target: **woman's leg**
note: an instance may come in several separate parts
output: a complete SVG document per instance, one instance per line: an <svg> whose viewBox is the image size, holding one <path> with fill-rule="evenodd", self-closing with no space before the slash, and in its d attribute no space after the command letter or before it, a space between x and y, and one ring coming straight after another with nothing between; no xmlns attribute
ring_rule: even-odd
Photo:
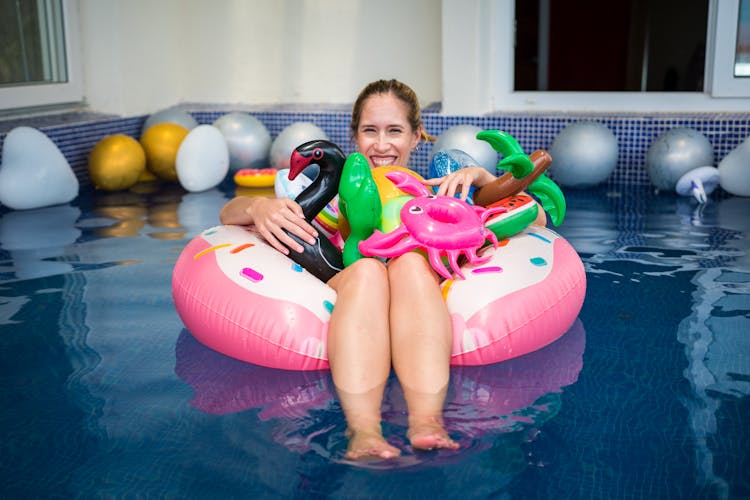
<svg viewBox="0 0 750 500"><path fill-rule="evenodd" d="M443 426L442 413L449 380L452 334L450 318L439 288L437 276L423 257L411 251L389 262L391 353L393 366L403 388L409 414L409 438L413 447L418 449L457 448L458 444L451 440Z"/></svg>
<svg viewBox="0 0 750 500"><path fill-rule="evenodd" d="M371 457L388 458L399 455L400 451L386 442L381 432L381 408L384 389L391 369L391 354L388 313L390 300L387 271L382 263L373 259L361 259L345 269L329 281L329 285L337 291L337 299L331 318L328 336L328 354L333 380L347 421L349 441L347 458L355 459Z"/></svg>

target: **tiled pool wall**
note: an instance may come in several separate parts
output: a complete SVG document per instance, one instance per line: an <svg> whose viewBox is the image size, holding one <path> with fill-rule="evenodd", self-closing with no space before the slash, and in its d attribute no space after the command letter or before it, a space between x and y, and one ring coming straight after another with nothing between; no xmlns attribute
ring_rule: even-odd
<svg viewBox="0 0 750 500"><path fill-rule="evenodd" d="M648 184L649 180L644 167L647 151L653 140L666 131L676 127L688 127L703 133L713 145L716 164L750 135L750 113L653 114L649 115L622 113L507 113L482 116L446 116L426 109L422 117L428 133L436 137L450 127L461 124L471 124L481 128L502 130L514 136L527 153L540 149L549 149L556 135L568 124L583 120L592 120L605 124L615 135L618 141L619 155L617 167L607 181L608 185L629 186ZM118 133L138 138L147 115L126 118L105 116L58 124L46 124L38 119L18 120L12 126L29 125L42 131L60 148L84 187L91 187L87 173L88 154L96 143L105 136ZM349 132L350 112L337 109L332 111L308 110L300 111L282 107L265 107L253 110L202 105L192 107L183 105L201 124L209 124L224 114L235 111L248 112L264 123L274 139L288 125L300 121L313 123L323 129L333 141L348 153L353 150ZM423 175L427 175L432 144L426 142L412 157L412 167ZM7 122L0 133L0 144L11 127Z"/></svg>

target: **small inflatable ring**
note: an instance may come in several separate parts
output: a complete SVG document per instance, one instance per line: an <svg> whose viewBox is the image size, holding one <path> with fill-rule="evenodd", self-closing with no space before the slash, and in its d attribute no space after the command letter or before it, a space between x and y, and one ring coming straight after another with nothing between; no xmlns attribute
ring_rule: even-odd
<svg viewBox="0 0 750 500"><path fill-rule="evenodd" d="M274 180L276 176L277 170L273 168L255 169L239 169L234 175L234 180L237 185L245 187L270 187L274 185Z"/></svg>

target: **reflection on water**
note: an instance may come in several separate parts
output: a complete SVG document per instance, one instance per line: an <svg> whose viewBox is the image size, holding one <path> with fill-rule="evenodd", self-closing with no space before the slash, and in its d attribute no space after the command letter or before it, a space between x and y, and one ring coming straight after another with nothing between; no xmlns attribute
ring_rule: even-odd
<svg viewBox="0 0 750 500"><path fill-rule="evenodd" d="M332 418L338 428L343 424L329 371L304 372L269 369L231 359L204 346L183 329L177 341L175 373L191 386L194 394L190 405L210 414L229 414L257 408L260 420L274 420L274 439L291 450L302 453L312 450L331 456L331 447L315 447L315 439L331 430L329 419L315 418L315 410L325 410L336 413ZM558 395L562 388L575 383L583 365L586 332L578 319L572 328L559 340L543 349L520 358L489 366L453 367L444 414L446 426L466 448L472 440L489 433L516 432L530 426L539 425L556 414L560 407ZM384 400L384 426L395 431L386 438L408 450L403 438L408 424L405 401L399 385L392 376ZM331 442L345 442L340 432L338 436L323 436ZM415 460L401 460L399 464L415 464Z"/></svg>
<svg viewBox="0 0 750 500"><path fill-rule="evenodd" d="M153 182L139 184L137 189L127 191L107 193L99 193L95 199L95 207L93 212L97 216L116 221L103 227L96 228L94 232L97 236L121 238L138 236L145 229L148 236L159 239L182 239L185 235L178 218L178 210L185 192L175 184Z"/></svg>
<svg viewBox="0 0 750 500"><path fill-rule="evenodd" d="M384 406L385 434L406 453L386 474L339 462L345 448L344 422L327 373L277 372L234 361L203 347L185 332L171 300L171 269L188 239L218 222L219 208L238 191L231 186L196 194L158 183L124 193L98 193L70 204L29 211L0 211L0 370L2 374L0 425L9 432L0 443L7 470L0 496L11 498L44 498L57 496L292 497L310 488L317 497L363 494L393 496L417 486L407 497L440 497L450 490L477 497L738 498L748 497L747 409L750 384L750 198L713 199L702 208L687 198L642 192L596 190L568 193L568 217L558 231L582 254L591 288L580 316L582 324L545 349L516 360L486 367L454 368L445 409L446 425L463 446L458 453L411 454L405 439L406 417L403 396L396 381L390 381Z"/></svg>
<svg viewBox="0 0 750 500"><path fill-rule="evenodd" d="M73 266L66 261L66 247L74 243L82 233L75 225L81 213L79 209L68 205L22 211L13 211L3 214L0 218L0 248L10 253L10 266L2 266L3 279L30 279L70 272Z"/></svg>
<svg viewBox="0 0 750 500"><path fill-rule="evenodd" d="M713 215L717 221L707 220L705 211L690 218L690 224L703 226L715 224L730 232L721 238L725 259L720 266L713 266L696 273L692 281L695 287L691 314L680 323L676 338L684 344L688 365L683 373L691 385L693 394L683 402L689 412L689 421L694 435L697 473L700 481L710 486L718 498L730 498L730 488L715 462L711 442L719 427L717 415L725 398L741 398L750 395L750 278L750 204L747 199L733 198L722 201Z"/></svg>
<svg viewBox="0 0 750 500"><path fill-rule="evenodd" d="M623 199L618 193L605 196L599 192L587 203L576 205L568 214L568 221L561 231L582 254L588 253L586 264L588 274L611 273L606 263L613 261L638 262L648 267L641 275L671 277L684 272L691 272L693 286L691 311L680 323L675 335L677 341L684 345L687 365L683 373L693 391L690 396L681 400L687 411L695 449L697 481L717 498L730 498L730 484L714 459L719 429L719 415L727 401L738 400L750 395L750 248L750 199L735 197L712 201L700 206L693 198L673 197ZM613 212L606 204L620 205L614 212L618 218L613 226L607 223L602 230L596 221ZM621 279L640 280L637 275L623 275Z"/></svg>

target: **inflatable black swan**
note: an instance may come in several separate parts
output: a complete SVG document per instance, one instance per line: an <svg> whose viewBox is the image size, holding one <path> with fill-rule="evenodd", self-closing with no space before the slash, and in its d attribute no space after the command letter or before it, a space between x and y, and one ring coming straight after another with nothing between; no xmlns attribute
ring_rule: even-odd
<svg viewBox="0 0 750 500"><path fill-rule="evenodd" d="M320 212L337 194L341 176L346 157L341 149L333 143L323 140L313 140L298 146L292 153L290 160L289 180L294 180L304 169L313 164L317 164L320 168L319 173L313 181L295 200L301 207L306 221L311 223ZM289 257L323 282L327 282L332 277L344 268L341 253L326 237L319 237L313 246L291 233L286 233L303 247L303 253L290 250Z"/></svg>

